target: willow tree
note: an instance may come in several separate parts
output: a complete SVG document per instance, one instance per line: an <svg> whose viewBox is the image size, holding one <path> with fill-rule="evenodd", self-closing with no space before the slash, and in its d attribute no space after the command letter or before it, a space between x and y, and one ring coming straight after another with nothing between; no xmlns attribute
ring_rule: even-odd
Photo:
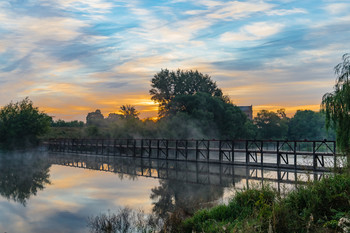
<svg viewBox="0 0 350 233"><path fill-rule="evenodd" d="M337 144L341 151L347 155L348 164L350 164L350 84L349 80L350 72L350 54L344 54L342 58L343 61L337 65L334 69L337 76L335 85L333 93L326 93L323 97L321 106L322 110L326 112L326 128L334 127L336 132L336 136Z"/></svg>

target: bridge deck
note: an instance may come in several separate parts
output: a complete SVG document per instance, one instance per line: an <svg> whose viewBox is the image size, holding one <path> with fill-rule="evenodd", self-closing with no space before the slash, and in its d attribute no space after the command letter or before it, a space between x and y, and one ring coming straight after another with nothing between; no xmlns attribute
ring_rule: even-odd
<svg viewBox="0 0 350 233"><path fill-rule="evenodd" d="M103 155L109 155L131 157L154 158L170 160L185 161L205 161L211 163L226 163L238 165L260 166L276 168L288 168L312 170L327 170L341 165L337 158L336 151L336 143L333 141L307 141L255 140L178 140L156 139L49 139L48 144L50 151Z"/></svg>

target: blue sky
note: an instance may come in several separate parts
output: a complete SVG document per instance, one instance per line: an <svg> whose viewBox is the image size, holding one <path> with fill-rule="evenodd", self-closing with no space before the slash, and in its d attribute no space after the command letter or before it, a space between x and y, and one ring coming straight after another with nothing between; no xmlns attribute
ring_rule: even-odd
<svg viewBox="0 0 350 233"><path fill-rule="evenodd" d="M142 1L138 0L121 1L102 0L1 0L0 8L0 106L29 96L40 109L55 117L68 120L73 119L83 120L88 113L98 108L105 114L117 111L122 104L133 104L142 113L142 117L156 116L157 105L151 101L148 93L152 76L162 69L197 69L203 73L209 74L232 100L236 105L253 105L255 112L261 109L275 110L284 107L290 115L298 109L307 109L318 110L323 94L332 90L335 79L333 68L340 61L343 54L349 52L350 30L350 1L316 0L301 1L285 0L278 1L264 0L235 1L203 0Z"/></svg>

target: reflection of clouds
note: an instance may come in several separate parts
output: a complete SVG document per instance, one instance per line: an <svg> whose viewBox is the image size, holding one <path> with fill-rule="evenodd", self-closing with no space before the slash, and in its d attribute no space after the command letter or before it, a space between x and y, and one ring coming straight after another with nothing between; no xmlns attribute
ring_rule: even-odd
<svg viewBox="0 0 350 233"><path fill-rule="evenodd" d="M121 181L118 174L59 166L53 165L50 170L50 174L52 185L48 186L44 192L40 192L37 196L32 197L26 208L15 203L4 201L0 197L0 231L5 232L10 232L14 229L18 232L49 232L55 229L55 232L86 232L86 222L88 217L94 215L104 212L110 209L112 212L120 207L127 206L136 209L143 209L148 213L151 209L151 203L149 196L152 188L158 185L158 180L138 176L137 180L129 180L126 175ZM6 223L10 223L11 228L8 228Z"/></svg>

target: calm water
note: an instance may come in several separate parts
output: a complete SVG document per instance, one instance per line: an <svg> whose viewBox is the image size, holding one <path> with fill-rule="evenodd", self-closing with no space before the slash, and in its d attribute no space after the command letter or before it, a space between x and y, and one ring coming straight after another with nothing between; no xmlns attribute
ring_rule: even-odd
<svg viewBox="0 0 350 233"><path fill-rule="evenodd" d="M1 154L0 160L0 232L73 232L88 232L88 218L109 212L113 213L121 208L128 207L135 210L142 210L147 214L152 214L159 216L179 210L186 215L190 215L199 208L210 207L218 204L227 202L236 191L246 186L254 186L268 183L281 191L293 189L297 180L302 181L318 179L324 174L311 174L304 172L272 170L250 167L240 167L228 165L143 159L121 158L101 156L53 153L42 151L21 153Z"/></svg>

